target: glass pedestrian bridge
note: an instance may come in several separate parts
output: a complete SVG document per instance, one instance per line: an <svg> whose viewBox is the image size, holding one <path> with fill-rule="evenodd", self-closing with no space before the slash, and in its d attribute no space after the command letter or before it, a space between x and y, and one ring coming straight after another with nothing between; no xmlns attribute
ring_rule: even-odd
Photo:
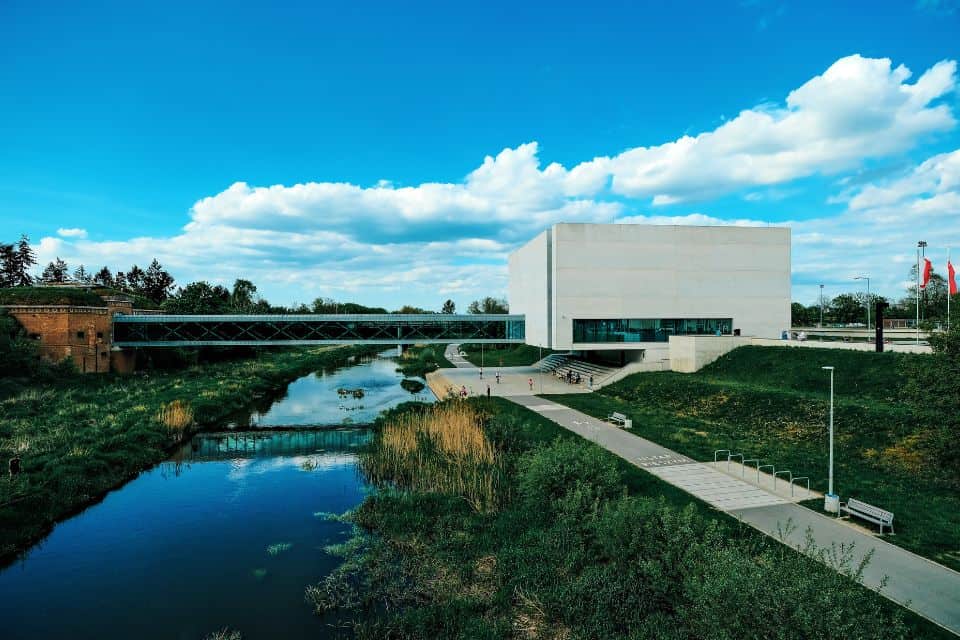
<svg viewBox="0 0 960 640"><path fill-rule="evenodd" d="M384 314L248 315L130 315L118 314L113 317L113 345L117 347L272 346L286 346L332 344L443 344L468 342L475 343L524 343L526 318L522 315Z"/></svg>

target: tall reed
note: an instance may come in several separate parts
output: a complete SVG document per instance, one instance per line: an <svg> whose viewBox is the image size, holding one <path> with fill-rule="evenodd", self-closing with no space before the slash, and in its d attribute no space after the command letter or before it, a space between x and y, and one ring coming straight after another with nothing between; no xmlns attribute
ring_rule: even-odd
<svg viewBox="0 0 960 640"><path fill-rule="evenodd" d="M159 422L165 426L170 434L177 440L182 438L185 430L194 424L194 412L189 403L178 399L166 404L162 405L157 416Z"/></svg>
<svg viewBox="0 0 960 640"><path fill-rule="evenodd" d="M497 452L484 434L481 414L471 405L460 402L444 402L424 411L415 411L401 414L385 425L375 437L371 447L361 455L360 466L364 473L376 484L415 491L448 493L460 496L478 511L490 511L496 508L502 468Z"/></svg>

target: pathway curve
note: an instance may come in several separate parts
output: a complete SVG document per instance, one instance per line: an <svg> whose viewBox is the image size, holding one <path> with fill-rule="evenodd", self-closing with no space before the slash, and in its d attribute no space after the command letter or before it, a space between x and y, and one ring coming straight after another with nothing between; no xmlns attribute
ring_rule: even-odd
<svg viewBox="0 0 960 640"><path fill-rule="evenodd" d="M887 579L881 594L960 636L960 573L928 560L842 522L791 502L788 498L726 474L706 463L699 463L685 456L578 411L538 396L509 396L508 400L532 410L697 497L768 535L796 547L803 547L808 530L819 548L828 548L832 545L854 545L855 563L870 551L874 554L863 575L864 584L876 590ZM785 529L788 533L784 539L780 535Z"/></svg>
<svg viewBox="0 0 960 640"><path fill-rule="evenodd" d="M461 356L459 354L461 344L448 344L444 353L444 357L457 368L474 368L474 365Z"/></svg>

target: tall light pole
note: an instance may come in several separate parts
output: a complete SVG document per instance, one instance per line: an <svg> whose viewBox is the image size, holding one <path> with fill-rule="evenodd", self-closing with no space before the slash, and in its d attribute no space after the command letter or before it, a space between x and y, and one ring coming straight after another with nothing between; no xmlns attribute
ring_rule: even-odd
<svg viewBox="0 0 960 640"><path fill-rule="evenodd" d="M839 497L834 492L833 472L834 462L834 366L823 366L822 369L830 372L830 404L829 427L829 459L828 482L828 493L825 497L824 509L828 512L836 514L839 510Z"/></svg>
<svg viewBox="0 0 960 640"><path fill-rule="evenodd" d="M866 306L867 310L867 329L869 333L870 327L870 276L858 276L853 279L856 280L866 280L867 286Z"/></svg>
<svg viewBox="0 0 960 640"><path fill-rule="evenodd" d="M820 284L820 322L819 327L823 329L823 306L824 308L823 300L823 296L824 284Z"/></svg>
<svg viewBox="0 0 960 640"><path fill-rule="evenodd" d="M919 344L920 340L920 301L921 297L920 293L920 267L921 249L923 249L925 254L925 248L928 242L920 240L917 245L917 256L916 289L916 343Z"/></svg>

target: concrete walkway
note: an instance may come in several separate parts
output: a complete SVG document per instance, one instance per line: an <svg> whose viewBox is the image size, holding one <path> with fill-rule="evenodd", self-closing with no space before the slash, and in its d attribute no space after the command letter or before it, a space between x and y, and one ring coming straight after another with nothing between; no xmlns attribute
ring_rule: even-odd
<svg viewBox="0 0 960 640"><path fill-rule="evenodd" d="M472 368L475 366L460 355L459 356L460 344L448 344L444 353L444 357L457 368Z"/></svg>
<svg viewBox="0 0 960 640"><path fill-rule="evenodd" d="M863 531L858 527L795 504L792 500L806 499L802 494L791 499L785 482L778 483L781 489L775 492L726 472L710 463L699 463L685 456L582 413L546 399L530 395L517 395L506 398L534 411L674 485L766 534L794 547L803 548L808 530L819 548L829 548L833 545L853 546L855 563L870 552L874 554L863 575L864 584L876 590L887 577L882 595L955 633L960 635L960 573L923 558Z"/></svg>

